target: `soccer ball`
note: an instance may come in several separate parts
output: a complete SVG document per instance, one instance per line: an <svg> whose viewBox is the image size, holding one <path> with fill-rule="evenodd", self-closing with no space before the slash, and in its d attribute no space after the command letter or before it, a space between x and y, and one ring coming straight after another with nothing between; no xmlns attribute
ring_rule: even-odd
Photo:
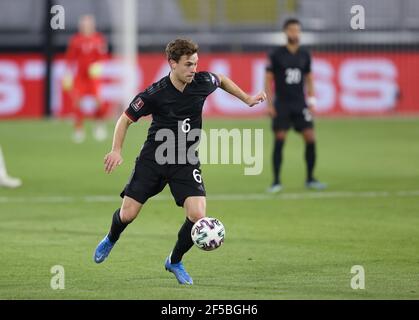
<svg viewBox="0 0 419 320"><path fill-rule="evenodd" d="M225 235L225 229L222 223L218 219L209 217L204 217L197 221L193 226L191 232L191 236L194 243L198 247L203 250L210 251L214 250L220 246L221 246L224 241Z"/></svg>

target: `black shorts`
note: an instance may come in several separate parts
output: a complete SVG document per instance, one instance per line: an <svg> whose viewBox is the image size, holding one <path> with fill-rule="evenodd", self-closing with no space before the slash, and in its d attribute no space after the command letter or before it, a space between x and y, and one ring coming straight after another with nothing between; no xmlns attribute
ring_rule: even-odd
<svg viewBox="0 0 419 320"><path fill-rule="evenodd" d="M121 197L128 196L143 204L150 198L161 192L168 183L171 191L171 192L178 206L182 207L186 198L190 196L206 196L204 184L201 175L200 164L193 165L189 164L169 164L161 165L152 160L137 158L134 169L128 182L124 189L120 195Z"/></svg>
<svg viewBox="0 0 419 320"><path fill-rule="evenodd" d="M277 115L276 117L272 119L272 127L273 131L285 130L285 131L289 130L292 126L298 133L308 128L313 128L314 126L313 117L308 108L299 108L285 107L283 106L276 109Z"/></svg>

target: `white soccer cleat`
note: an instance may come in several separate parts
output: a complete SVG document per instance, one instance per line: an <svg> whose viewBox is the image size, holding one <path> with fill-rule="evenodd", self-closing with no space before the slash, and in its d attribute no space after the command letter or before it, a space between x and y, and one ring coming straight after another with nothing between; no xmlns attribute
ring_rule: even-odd
<svg viewBox="0 0 419 320"><path fill-rule="evenodd" d="M279 193L282 189L282 185L278 184L273 184L272 186L267 189L267 192L272 194Z"/></svg>
<svg viewBox="0 0 419 320"><path fill-rule="evenodd" d="M106 126L101 124L102 125L98 125L94 128L93 133L94 138L98 141L102 141L106 140L108 135L107 133Z"/></svg>
<svg viewBox="0 0 419 320"><path fill-rule="evenodd" d="M17 188L21 186L22 185L22 181L20 179L11 177L9 176L1 176L0 179L0 187L15 188Z"/></svg>
<svg viewBox="0 0 419 320"><path fill-rule="evenodd" d="M323 183L320 182L314 179L310 181L307 181L305 185L307 189L319 190L323 190L327 188L327 184Z"/></svg>
<svg viewBox="0 0 419 320"><path fill-rule="evenodd" d="M73 134L73 142L78 144L84 142L85 138L85 134L84 131L79 129L80 130L76 130Z"/></svg>

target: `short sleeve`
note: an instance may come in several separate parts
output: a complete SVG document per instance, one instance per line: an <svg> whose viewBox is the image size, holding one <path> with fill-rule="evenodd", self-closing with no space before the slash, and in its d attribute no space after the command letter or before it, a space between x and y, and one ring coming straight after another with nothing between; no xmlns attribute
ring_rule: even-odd
<svg viewBox="0 0 419 320"><path fill-rule="evenodd" d="M151 100L149 96L146 92L142 92L135 97L129 105L129 107L125 110L125 114L133 121L136 122L140 118L147 115L151 114L152 109L151 104Z"/></svg>
<svg viewBox="0 0 419 320"><path fill-rule="evenodd" d="M209 93L208 94L212 93L214 91L219 87L221 83L219 78L216 74L211 72L207 72L208 76L210 79L209 89Z"/></svg>
<svg viewBox="0 0 419 320"><path fill-rule="evenodd" d="M307 59L306 64L303 71L305 73L303 74L307 74L311 72L311 56L309 52L307 52Z"/></svg>

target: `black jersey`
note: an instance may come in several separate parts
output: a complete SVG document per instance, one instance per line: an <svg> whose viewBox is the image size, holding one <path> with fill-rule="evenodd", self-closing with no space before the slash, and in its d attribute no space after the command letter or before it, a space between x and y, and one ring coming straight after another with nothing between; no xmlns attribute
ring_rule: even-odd
<svg viewBox="0 0 419 320"><path fill-rule="evenodd" d="M287 47L283 46L276 49L269 54L269 60L266 69L274 74L275 90L275 106L278 107L281 105L287 106L306 107L304 89L304 76L311 71L311 58L310 54L307 50L300 48L294 53L290 52Z"/></svg>
<svg viewBox="0 0 419 320"><path fill-rule="evenodd" d="M183 92L179 91L172 83L168 75L150 86L145 90L137 95L130 104L125 113L132 121L136 121L143 116L152 115L152 122L148 131L147 139L141 151L140 158L155 160L155 150L164 142L160 138L156 142L156 134L163 129L160 133L169 131L173 133L175 138L175 148L188 148L196 143L199 137L191 141L184 136L202 128L202 112L204 103L207 96L217 89L220 85L220 81L215 74L208 72L197 72L192 82L186 85ZM177 141L186 138L186 145ZM176 159L179 154L178 150L176 150ZM179 152L185 152L184 149Z"/></svg>

